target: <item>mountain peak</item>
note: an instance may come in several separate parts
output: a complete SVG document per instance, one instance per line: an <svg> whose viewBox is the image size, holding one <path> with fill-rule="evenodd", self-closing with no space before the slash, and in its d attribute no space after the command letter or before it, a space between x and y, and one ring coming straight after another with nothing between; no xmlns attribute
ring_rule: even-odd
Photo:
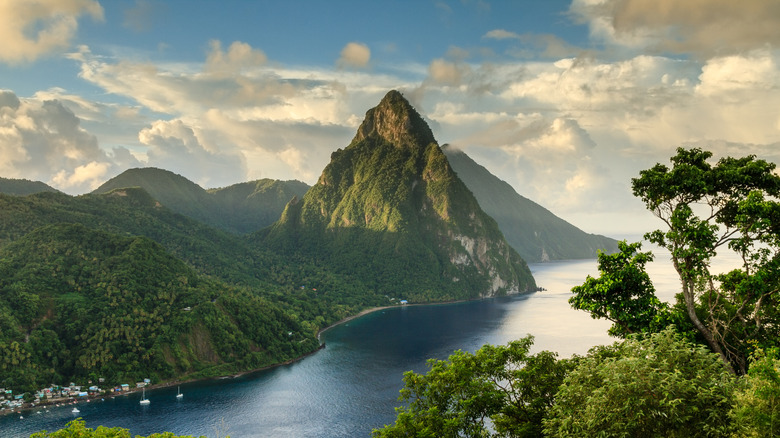
<svg viewBox="0 0 780 438"><path fill-rule="evenodd" d="M425 121L399 91L390 91L375 108L370 109L351 144L333 153L317 184L309 189L298 204L290 203L282 217L265 235L264 245L282 252L298 253L331 261L334 267L351 276L363 276L374 279L373 288L379 296L392 294L416 301L478 297L525 291L535 288L534 280L526 264L504 238L495 221L482 210L474 197L454 172Z"/></svg>
<svg viewBox="0 0 780 438"><path fill-rule="evenodd" d="M436 141L428 125L414 108L398 90L390 90L377 106L367 111L365 118L358 130L356 135L352 142L358 142L373 136L379 137L398 147L404 147L425 146Z"/></svg>

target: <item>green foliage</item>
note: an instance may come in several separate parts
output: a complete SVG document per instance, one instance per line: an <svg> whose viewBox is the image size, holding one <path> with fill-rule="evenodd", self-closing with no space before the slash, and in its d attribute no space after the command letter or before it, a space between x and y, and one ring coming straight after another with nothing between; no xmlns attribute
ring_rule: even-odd
<svg viewBox="0 0 780 438"><path fill-rule="evenodd" d="M104 426L98 426L96 429L88 428L84 420L79 418L69 422L65 428L52 432L43 431L32 434L30 438L131 438L129 431L120 427L108 428ZM138 435L134 438L195 438L189 435L175 435L169 432L163 432L161 433L154 433L146 437ZM206 438L202 436L199 438Z"/></svg>
<svg viewBox="0 0 780 438"><path fill-rule="evenodd" d="M566 377L544 422L545 433L552 437L579 437L586 436L619 437L657 436L670 437L710 437L729 436L731 426L728 414L733 402L734 378L715 354L685 340L671 327L660 332L641 337L633 336L610 347L597 347Z"/></svg>
<svg viewBox="0 0 780 438"><path fill-rule="evenodd" d="M458 350L445 361L433 360L428 361L429 371L424 375L408 371L405 375L400 400L409 403L396 409L398 413L396 423L374 431L373 435L379 437L417 436L421 437L498 436L535 437L541 434L542 417L553 404L555 394L564 377L577 361L557 360L555 353L544 351L532 355L528 353L534 339L530 336L503 346L486 345L473 354Z"/></svg>
<svg viewBox="0 0 780 438"><path fill-rule="evenodd" d="M318 349L316 331L369 307L392 304L388 297L433 301L463 298L463 294L440 288L440 269L435 254L421 248L410 236L371 232L340 235L341 242L350 242L361 251L330 259L320 246L330 251L333 247L313 243L314 251L294 254L273 251L254 238L243 238L220 231L168 210L141 189L117 189L108 194L73 197L58 193L41 193L23 197L0 195L0 350L0 381L4 387L30 391L52 383L77 380L94 373L119 384L137 378L203 377L268 366ZM421 259L429 267L428 280L417 282L414 274ZM402 285L418 295L405 297L394 285ZM305 237L312 242L324 242L317 233ZM377 245L383 248L377 255L369 250Z"/></svg>
<svg viewBox="0 0 780 438"><path fill-rule="evenodd" d="M735 403L731 414L736 430L734 436L745 437L770 437L780 435L780 362L777 349L772 349L769 354L759 349L753 356L748 374L742 378L742 381L735 394Z"/></svg>
<svg viewBox="0 0 780 438"><path fill-rule="evenodd" d="M222 373L261 367L291 359L316 349L318 345L313 333L279 306L254 294L199 275L148 238L124 237L89 229L82 225L62 224L38 228L0 251L0 318L13 329L0 333L0 385L29 392L54 382L87 380L94 375L105 377L110 384L132 382L148 377L158 381L184 375L210 375L210 367L219 367Z"/></svg>
<svg viewBox="0 0 780 438"><path fill-rule="evenodd" d="M615 323L609 330L610 335L623 338L630 334L646 332L656 332L666 325L670 318L668 306L657 298L651 280L645 270L646 263L653 260L650 252L639 252L642 243L628 243L622 241L618 243L619 251L613 254L598 253L599 278L588 276L584 284L571 289L575 295L568 300L573 308L589 312L593 318L604 318Z"/></svg>

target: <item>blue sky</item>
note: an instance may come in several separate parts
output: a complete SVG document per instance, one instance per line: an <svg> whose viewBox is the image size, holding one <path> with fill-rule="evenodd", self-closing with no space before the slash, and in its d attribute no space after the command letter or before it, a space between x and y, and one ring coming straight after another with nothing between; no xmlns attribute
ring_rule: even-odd
<svg viewBox="0 0 780 438"><path fill-rule="evenodd" d="M0 177L37 179L73 195L85 193L130 167L154 166L177 172L208 189L260 178L298 179L313 185L335 149L347 146L363 116L390 89L399 89L428 120L438 141L458 147L520 192L585 230L612 235L640 233L658 225L631 194L629 179L658 162L667 162L677 146L702 147L720 156L753 154L780 163L780 1L733 0L409 1L312 1L0 0L0 169Z"/></svg>

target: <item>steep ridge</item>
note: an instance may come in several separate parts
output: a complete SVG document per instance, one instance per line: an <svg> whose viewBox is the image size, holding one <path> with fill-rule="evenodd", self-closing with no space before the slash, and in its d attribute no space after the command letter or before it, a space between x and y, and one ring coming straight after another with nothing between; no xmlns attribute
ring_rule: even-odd
<svg viewBox="0 0 780 438"><path fill-rule="evenodd" d="M617 250L617 241L605 236L587 233L558 217L545 208L531 200L520 195L508 184L495 176L482 166L473 161L468 155L457 149L446 145L442 148L452 167L472 192L485 212L495 219L510 245L528 262L586 258L595 258L600 250L610 253Z"/></svg>
<svg viewBox="0 0 780 438"><path fill-rule="evenodd" d="M481 210L475 198L453 171L425 121L398 91L390 91L376 107L369 110L350 145L333 153L319 180L302 199L296 198L288 205L279 222L260 235L264 243L283 251L300 253L326 260L342 272L350 272L363 278L371 278L378 293L400 295L421 301L474 298L527 291L535 288L535 283L525 262L503 237L495 221Z"/></svg>

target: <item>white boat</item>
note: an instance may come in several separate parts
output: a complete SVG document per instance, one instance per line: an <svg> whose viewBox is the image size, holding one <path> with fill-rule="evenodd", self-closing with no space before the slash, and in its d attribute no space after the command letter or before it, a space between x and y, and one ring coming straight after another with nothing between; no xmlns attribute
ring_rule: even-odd
<svg viewBox="0 0 780 438"><path fill-rule="evenodd" d="M142 394L142 398L139 403L142 405L146 405L150 404L150 402L149 400L145 398L145 388L144 386Z"/></svg>
<svg viewBox="0 0 780 438"><path fill-rule="evenodd" d="M75 406L72 410L72 413L80 413L80 410L76 407Z"/></svg>
<svg viewBox="0 0 780 438"><path fill-rule="evenodd" d="M183 395L180 391L180 385L177 390L177 393L176 398L178 399L182 399L183 397Z"/></svg>

